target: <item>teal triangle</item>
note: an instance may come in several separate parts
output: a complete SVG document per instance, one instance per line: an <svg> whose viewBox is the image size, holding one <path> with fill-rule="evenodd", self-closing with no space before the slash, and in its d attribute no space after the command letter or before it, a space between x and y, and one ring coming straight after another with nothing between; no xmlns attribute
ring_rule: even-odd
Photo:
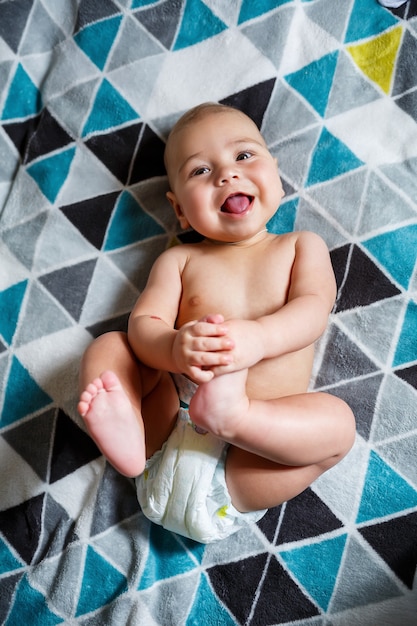
<svg viewBox="0 0 417 626"><path fill-rule="evenodd" d="M122 19L122 15L117 15L105 20L99 21L87 26L81 30L74 36L74 40L83 51L93 62L100 70L104 70L108 55L114 42Z"/></svg>
<svg viewBox="0 0 417 626"><path fill-rule="evenodd" d="M4 541L0 537L0 575L14 570L19 569L25 564L22 562L17 560L13 554L12 554L7 546Z"/></svg>
<svg viewBox="0 0 417 626"><path fill-rule="evenodd" d="M323 128L312 158L312 162L308 176L307 186L309 186L329 180L355 169L363 165L362 161L356 157L346 145L334 136L325 128Z"/></svg>
<svg viewBox="0 0 417 626"><path fill-rule="evenodd" d="M360 506L356 522L360 523L390 515L417 506L417 492L385 462L381 458L375 451L371 450Z"/></svg>
<svg viewBox="0 0 417 626"><path fill-rule="evenodd" d="M213 593L212 589L207 580L206 575L200 576L200 583L195 596L194 602L189 612L185 626L201 626L202 622L202 607L204 607L204 616L205 614L204 624L208 626L212 625L233 626L237 625L235 621Z"/></svg>
<svg viewBox="0 0 417 626"><path fill-rule="evenodd" d="M39 91L23 68L21 64L19 63L8 93L6 101L2 114L2 119L25 118L39 113L42 107L42 99Z"/></svg>
<svg viewBox="0 0 417 626"><path fill-rule="evenodd" d="M416 351L417 323L417 303L410 301L407 308L402 327L400 336L397 343L396 351L393 363L393 367L405 364L416 360L417 356Z"/></svg>
<svg viewBox="0 0 417 626"><path fill-rule="evenodd" d="M285 80L308 101L321 116L324 117L326 110L330 91L332 86L334 74L336 69L339 53L333 52L313 62L294 73L285 76Z"/></svg>
<svg viewBox="0 0 417 626"><path fill-rule="evenodd" d="M268 231L277 234L282 234L288 232L293 232L299 199L295 198L282 204L274 215L267 224Z"/></svg>
<svg viewBox="0 0 417 626"><path fill-rule="evenodd" d="M111 84L104 78L97 93L94 104L82 133L85 136L92 132L103 131L119 126L125 123L139 118L140 117L129 104Z"/></svg>
<svg viewBox="0 0 417 626"><path fill-rule="evenodd" d="M370 5L369 0L355 0L354 4L351 11L350 20L347 29L345 39L345 43L349 43L375 36L396 24L398 24L398 20L389 12L376 4L372 8L372 19L363 19L370 12Z"/></svg>
<svg viewBox="0 0 417 626"><path fill-rule="evenodd" d="M149 588L156 582L188 572L196 568L197 564L175 538L173 534L165 530L160 525L152 524L150 530L149 550L147 559L138 590L144 590ZM204 551L204 546L200 545L197 546L197 553Z"/></svg>
<svg viewBox="0 0 417 626"><path fill-rule="evenodd" d="M82 586L78 602L76 617L97 609L109 603L122 594L126 592L128 588L126 578L90 546L87 551L84 568Z"/></svg>
<svg viewBox="0 0 417 626"><path fill-rule="evenodd" d="M182 49L210 38L218 34L227 28L225 24L216 16L212 12L201 0L187 0L179 32L175 41L174 50Z"/></svg>
<svg viewBox="0 0 417 626"><path fill-rule="evenodd" d="M16 328L21 306L27 287L27 281L23 281L10 287L4 291L0 292L0 334L8 344L11 344Z"/></svg>
<svg viewBox="0 0 417 626"><path fill-rule="evenodd" d="M243 0L240 12L239 17L238 23L240 24L253 18L257 17L291 1L292 0Z"/></svg>
<svg viewBox="0 0 417 626"><path fill-rule="evenodd" d="M151 237L165 233L164 229L149 215L141 208L134 198L128 191L124 191L120 197L110 223L104 246L105 251L111 251Z"/></svg>
<svg viewBox="0 0 417 626"><path fill-rule="evenodd" d="M311 596L319 605L323 610L327 610L335 585L346 542L347 536L346 534L317 543L311 543L305 546L292 550L280 552L280 555L288 567L295 575Z"/></svg>
<svg viewBox="0 0 417 626"><path fill-rule="evenodd" d="M133 0L131 8L131 10L147 6L155 3L155 0Z"/></svg>
<svg viewBox="0 0 417 626"><path fill-rule="evenodd" d="M27 171L38 185L42 192L52 204L54 202L68 174L75 152L75 147L71 147L63 151L37 161L28 167Z"/></svg>
<svg viewBox="0 0 417 626"><path fill-rule="evenodd" d="M379 235L363 242L363 244L370 252L388 271L395 280L403 287L407 289L416 264L417 252L417 224L413 224Z"/></svg>
<svg viewBox="0 0 417 626"><path fill-rule="evenodd" d="M5 626L21 626L25 625L36 626L52 626L63 623L65 621L52 612L51 612L47 605L47 601L43 594L31 587L25 574L16 590L12 608L5 623Z"/></svg>
<svg viewBox="0 0 417 626"><path fill-rule="evenodd" d="M0 426L6 426L20 419L28 414L32 413L44 407L52 402L51 398L40 388L27 371L15 357L13 357L11 368L9 375L3 408L1 413Z"/></svg>

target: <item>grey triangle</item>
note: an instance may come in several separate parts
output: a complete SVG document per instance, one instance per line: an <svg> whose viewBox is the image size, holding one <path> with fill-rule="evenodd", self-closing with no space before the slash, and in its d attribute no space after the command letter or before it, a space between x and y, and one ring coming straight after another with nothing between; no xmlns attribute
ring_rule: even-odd
<svg viewBox="0 0 417 626"><path fill-rule="evenodd" d="M294 226L294 230L308 230L320 234L325 241L329 249L337 248L345 244L347 240L347 236L340 231L333 222L316 210L315 206L306 199L302 198L299 203Z"/></svg>
<svg viewBox="0 0 417 626"><path fill-rule="evenodd" d="M46 482L48 477L50 453L50 449L55 422L56 410L52 409L3 433L4 438L13 448L32 468L41 479ZM36 445L34 445L35 435L36 433Z"/></svg>
<svg viewBox="0 0 417 626"><path fill-rule="evenodd" d="M23 322L20 323L15 339L15 346L19 347L32 341L69 327L73 325L73 321L64 312L50 296L47 292L40 287L37 283L33 282L30 287L24 312Z"/></svg>
<svg viewBox="0 0 417 626"><path fill-rule="evenodd" d="M163 44L166 49L170 49L176 36L179 22L181 18L181 13L182 9L181 2L171 0L167 0L156 5L155 7L145 8L139 11L135 12L135 16L154 37Z"/></svg>
<svg viewBox="0 0 417 626"><path fill-rule="evenodd" d="M387 461L393 468L410 482L411 482L417 490L417 434L411 434L410 436L375 447L381 457Z"/></svg>
<svg viewBox="0 0 417 626"><path fill-rule="evenodd" d="M312 125L317 124L317 129L316 134L313 133L315 138L311 147L312 150L319 135L320 129L319 130L317 119L310 109L306 106L304 100L297 95L282 81L277 81L271 98L263 119L262 130L264 138L268 145L272 145L302 131L307 127ZM277 120L285 120L285 123L281 122L277 124ZM297 143L297 139L292 140Z"/></svg>
<svg viewBox="0 0 417 626"><path fill-rule="evenodd" d="M366 180L366 171L356 171L347 175L313 187L308 190L306 196L311 198L321 206L328 214L331 219L337 222L348 234L356 234L358 217L357 212L352 210L352 206L359 207L361 202L364 187Z"/></svg>
<svg viewBox="0 0 417 626"><path fill-rule="evenodd" d="M396 436L408 434L411 431L415 430L417 422L417 391L408 384L400 379L391 373L387 374L381 386L380 396L375 413L371 435L372 442L381 443L385 440Z"/></svg>
<svg viewBox="0 0 417 626"><path fill-rule="evenodd" d="M22 224L18 225L11 229L7 230L3 233L3 238L9 248L20 262L28 269L31 269L39 237L47 220L47 212L42 212L34 218Z"/></svg>
<svg viewBox="0 0 417 626"><path fill-rule="evenodd" d="M358 234L362 236L379 228L383 224L384 226L395 225L403 221L417 218L416 212L397 190L388 185L375 173L371 172L365 198L363 204L361 219ZM378 207L377 212L374 207Z"/></svg>
<svg viewBox="0 0 417 626"><path fill-rule="evenodd" d="M284 50L282 42L285 41L288 34L295 10L292 8L291 10L281 11L275 14L266 16L265 20L257 21L253 24L242 28L241 31L262 53L265 56L271 60L275 67L279 67Z"/></svg>
<svg viewBox="0 0 417 626"><path fill-rule="evenodd" d="M241 2L233 2L222 0L204 0L204 2L211 10L222 21L229 26L235 26L237 23L240 11L241 6Z"/></svg>
<svg viewBox="0 0 417 626"><path fill-rule="evenodd" d="M334 10L334 0L321 0L320 2L305 5L303 8L309 18L327 32L343 44L347 20L349 19L351 11L351 4L347 2L338 4L338 9L336 13Z"/></svg>
<svg viewBox="0 0 417 626"><path fill-rule="evenodd" d="M109 258L123 273L138 291L142 291L145 286L152 266L157 257L166 249L169 237L165 236L157 237L147 240L120 252L110 253Z"/></svg>
<svg viewBox="0 0 417 626"><path fill-rule="evenodd" d="M97 251L66 218L60 211L56 210L49 213L48 218L45 224L39 239L39 243L33 264L34 269L39 272L43 272L49 268L68 264L81 257L90 256Z"/></svg>
<svg viewBox="0 0 417 626"><path fill-rule="evenodd" d="M52 19L43 7L41 3L36 3L30 17L22 43L20 51L22 55L48 52L56 47L60 42L64 40L65 35L62 31Z"/></svg>
<svg viewBox="0 0 417 626"><path fill-rule="evenodd" d="M402 593L391 577L378 565L379 561L371 549L365 549L352 535L345 549L342 567L339 573L337 587L331 602L330 612L335 613L358 606L362 606L379 602L402 595Z"/></svg>
<svg viewBox="0 0 417 626"><path fill-rule="evenodd" d="M338 61L326 110L326 119L366 104L382 97L370 82L365 79L358 71L351 58L343 50L339 55Z"/></svg>
<svg viewBox="0 0 417 626"><path fill-rule="evenodd" d="M48 103L48 108L55 116L59 120L63 121L68 129L76 136L80 136L86 120L86 117L96 93L96 87L99 81L98 77L81 83L56 96L52 97Z"/></svg>
<svg viewBox="0 0 417 626"><path fill-rule="evenodd" d="M113 51L111 58L108 62L107 70L109 71L131 63L140 59L159 54L165 51L148 33L137 21L130 17L124 20L118 43ZM126 41L131 43L126 47Z"/></svg>
<svg viewBox="0 0 417 626"><path fill-rule="evenodd" d="M287 140L271 146L271 152L278 160L278 164L280 169L291 184L296 187L302 187L306 180L311 163L311 155L317 143L321 130L317 124L317 127L308 129L309 130L296 134Z"/></svg>
<svg viewBox="0 0 417 626"><path fill-rule="evenodd" d="M395 185L411 199L413 199L417 204L417 179L416 175L417 167L417 157L413 157L402 162L403 163L383 166L380 169L389 179Z"/></svg>
<svg viewBox="0 0 417 626"><path fill-rule="evenodd" d="M342 312L338 314L338 319L343 326L348 330L350 336L366 349L379 364L383 368L385 364L392 365L386 362L391 354L391 349L399 317L401 314L404 306L401 297L388 298L388 299L376 302L366 307L359 307L352 311ZM370 332L370 329L378 329L377 332Z"/></svg>

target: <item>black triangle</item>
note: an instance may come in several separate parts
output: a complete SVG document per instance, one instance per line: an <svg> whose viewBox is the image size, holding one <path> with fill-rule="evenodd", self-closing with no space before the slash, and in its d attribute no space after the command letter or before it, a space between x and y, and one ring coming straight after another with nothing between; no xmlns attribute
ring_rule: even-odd
<svg viewBox="0 0 417 626"><path fill-rule="evenodd" d="M25 162L29 162L35 158L61 148L72 142L73 138L64 130L53 116L49 112L45 107L38 119L38 125L29 142L25 157Z"/></svg>
<svg viewBox="0 0 417 626"><path fill-rule="evenodd" d="M416 365L402 369L398 369L394 371L397 376L408 383L412 386L417 389L417 365Z"/></svg>
<svg viewBox="0 0 417 626"><path fill-rule="evenodd" d="M14 507L0 512L0 531L6 538L16 551L27 564L31 563L36 552L41 534L42 530L43 506L45 494L40 494Z"/></svg>
<svg viewBox="0 0 417 626"><path fill-rule="evenodd" d="M21 0L18 2L4 2L0 4L0 35L14 52L17 53L20 43L22 34L25 28L28 17L33 5L33 0Z"/></svg>
<svg viewBox="0 0 417 626"><path fill-rule="evenodd" d="M267 562L268 554L264 553L234 562L215 566L207 570L211 584L218 597L238 619L238 623L242 624L246 623L251 611L253 600L263 574ZM235 583L239 580L239 584Z"/></svg>
<svg viewBox="0 0 417 626"><path fill-rule="evenodd" d="M275 78L254 85L242 91L232 95L222 100L221 103L237 108L247 114L256 124L260 129L261 127L264 115L269 103L270 99L276 80Z"/></svg>
<svg viewBox="0 0 417 626"><path fill-rule="evenodd" d="M17 451L45 483L48 479L49 463L49 452L51 444L52 435L55 424L56 409L52 409L30 420L7 431L3 435L4 439ZM32 444L36 440L36 447Z"/></svg>
<svg viewBox="0 0 417 626"><path fill-rule="evenodd" d="M101 335L107 332L114 331L120 331L127 332L128 322L130 312L120 316L99 322L86 328L90 332L94 338L96 338Z"/></svg>
<svg viewBox="0 0 417 626"><path fill-rule="evenodd" d="M344 525L333 513L321 499L310 489L306 489L303 493L289 501L285 505L285 510L283 520L279 530L278 543L280 544L303 540L304 539L318 536L340 528Z"/></svg>
<svg viewBox="0 0 417 626"><path fill-rule="evenodd" d="M328 334L326 347L319 373L316 379L316 387L331 386L342 381L361 377L367 374L375 373L378 369L374 363L361 351L357 345L353 342L339 329L334 325L332 325Z"/></svg>
<svg viewBox="0 0 417 626"><path fill-rule="evenodd" d="M174 41L177 31L178 26L182 13L183 0L167 0L154 7L133 12L136 18L166 49L170 49Z"/></svg>
<svg viewBox="0 0 417 626"><path fill-rule="evenodd" d="M132 160L143 124L137 123L113 132L93 136L85 142L87 146L93 153L123 184L127 184Z"/></svg>
<svg viewBox="0 0 417 626"><path fill-rule="evenodd" d="M75 530L76 521L72 520L68 515L64 508L59 504L49 495L46 495L44 510L44 521L41 541L43 544L39 549L37 555L37 561L43 560L60 553L67 548L70 544L79 540L79 538Z"/></svg>
<svg viewBox="0 0 417 626"><path fill-rule="evenodd" d="M266 513L257 523L257 525L270 542L273 542L276 535L277 529L279 522L281 511L284 505L279 506L268 509Z"/></svg>
<svg viewBox="0 0 417 626"><path fill-rule="evenodd" d="M413 91L399 98L394 100L394 101L400 108L411 116L413 120L417 122L417 91Z"/></svg>
<svg viewBox="0 0 417 626"><path fill-rule="evenodd" d="M98 534L139 512L139 507L134 484L134 481L123 476L107 464L97 495L96 505L94 510L95 512L92 523L90 533L91 536ZM108 506L111 501L112 507Z"/></svg>
<svg viewBox="0 0 417 626"><path fill-rule="evenodd" d="M51 483L58 481L79 468L84 465L99 457L101 454L97 447L91 438L83 431L60 409L58 416L51 463L50 478Z"/></svg>
<svg viewBox="0 0 417 626"><path fill-rule="evenodd" d="M76 28L75 26L74 32L76 32L87 25L104 18L109 17L117 13L120 13L120 9L110 0L100 0L100 2L91 2L91 0L81 0L81 1L78 7Z"/></svg>
<svg viewBox="0 0 417 626"><path fill-rule="evenodd" d="M302 592L298 586L275 558L271 558L269 565L263 580L259 596L256 602L256 606L250 623L254 625L268 625L286 623L301 623L297 620L303 620L319 615L318 609ZM234 581L234 585L239 587Z"/></svg>
<svg viewBox="0 0 417 626"><path fill-rule="evenodd" d="M84 302L87 295L91 279L98 259L94 259L60 269L40 277L39 280L70 314L78 322L81 315Z"/></svg>
<svg viewBox="0 0 417 626"><path fill-rule="evenodd" d="M145 126L140 142L139 148L136 156L134 162L130 179L128 184L134 184L140 181L153 177L166 175L164 160L165 143L147 126Z"/></svg>
<svg viewBox="0 0 417 626"><path fill-rule="evenodd" d="M400 292L361 249L354 245L352 247L344 246L331 252L331 258L336 278L338 289L338 294L336 304L336 311L342 311L354 308L358 306L366 306L373 303L399 294Z"/></svg>
<svg viewBox="0 0 417 626"><path fill-rule="evenodd" d="M413 582L417 564L417 513L414 512L408 515L399 517L391 520L359 529L360 533L372 547L382 558L409 589L413 588Z"/></svg>
<svg viewBox="0 0 417 626"><path fill-rule="evenodd" d="M67 218L81 233L88 241L98 249L102 247L107 229L114 207L119 196L119 192L114 192L107 194L93 197L74 204L61 207L61 210Z"/></svg>
<svg viewBox="0 0 417 626"><path fill-rule="evenodd" d="M344 384L334 386L328 389L329 393L342 399L349 405L353 412L355 417L358 432L365 440L369 439L373 417L380 387L383 377L382 373L377 373L365 378L354 380Z"/></svg>
<svg viewBox="0 0 417 626"><path fill-rule="evenodd" d="M39 124L40 115L31 117L19 122L15 122L8 124L4 124L3 127L18 150L21 157L22 161L26 161L26 155L29 149L31 138L34 134Z"/></svg>

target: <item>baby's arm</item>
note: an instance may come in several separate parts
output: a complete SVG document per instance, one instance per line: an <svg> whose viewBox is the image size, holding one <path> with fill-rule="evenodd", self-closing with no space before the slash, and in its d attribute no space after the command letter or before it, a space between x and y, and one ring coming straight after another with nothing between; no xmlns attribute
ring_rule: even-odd
<svg viewBox="0 0 417 626"><path fill-rule="evenodd" d="M138 300L130 316L128 334L129 342L137 357L149 367L166 371L184 373L198 383L209 381L214 375L210 368L230 363L229 351L234 345L227 336L227 330L224 325L222 316L216 315L192 321L177 330L175 327L182 290L181 274L185 261L185 254L181 246L167 251L158 258L153 267L146 286Z"/></svg>
<svg viewBox="0 0 417 626"><path fill-rule="evenodd" d="M226 320L228 335L235 344L231 354L234 363L213 370L216 375L249 367L262 360L298 351L314 343L325 330L336 295L335 279L327 246L319 236L309 232L300 232L297 236L289 289L286 304L274 313L260 317L256 320Z"/></svg>

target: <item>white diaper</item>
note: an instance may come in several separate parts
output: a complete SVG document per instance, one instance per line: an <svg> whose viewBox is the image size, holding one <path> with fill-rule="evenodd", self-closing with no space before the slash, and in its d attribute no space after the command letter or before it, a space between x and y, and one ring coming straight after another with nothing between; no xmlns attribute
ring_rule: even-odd
<svg viewBox="0 0 417 626"><path fill-rule="evenodd" d="M265 514L266 510L242 513L233 507L225 479L225 462L228 444L208 433L199 431L191 421L188 412L188 406L197 386L184 376L172 375L180 396L180 409L176 425L163 447L148 460L143 474L136 479L137 496L143 512L149 519L167 529L202 543L210 543L224 538L244 527L257 521Z"/></svg>

